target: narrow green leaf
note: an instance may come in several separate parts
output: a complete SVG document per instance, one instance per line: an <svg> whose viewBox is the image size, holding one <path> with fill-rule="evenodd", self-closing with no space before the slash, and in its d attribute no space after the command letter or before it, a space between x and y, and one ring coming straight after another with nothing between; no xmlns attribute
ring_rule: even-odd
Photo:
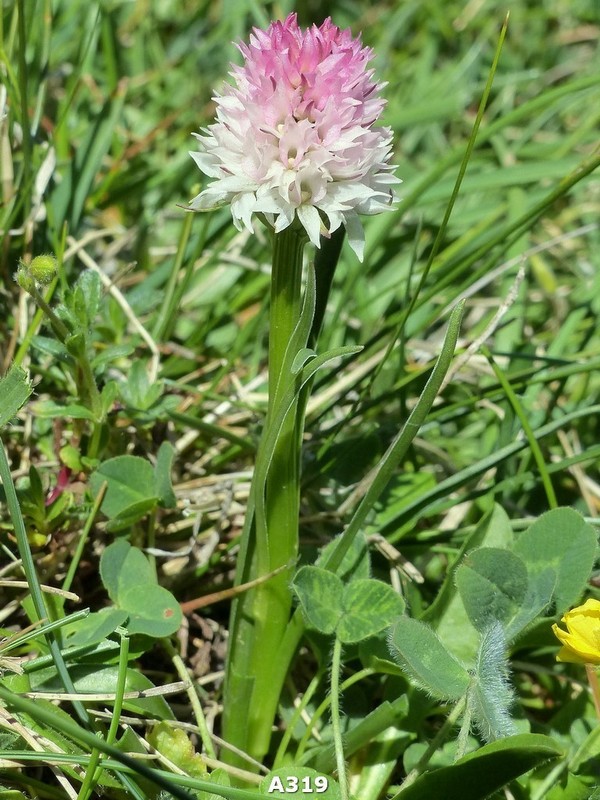
<svg viewBox="0 0 600 800"><path fill-rule="evenodd" d="M316 352L310 348L301 348L293 359L291 366L291 371L293 375L295 375L300 372L307 362L317 356Z"/></svg>
<svg viewBox="0 0 600 800"><path fill-rule="evenodd" d="M155 493L161 506L165 508L174 508L177 501L173 489L171 477L173 462L176 452L174 447L169 442L165 441L161 444L158 452L156 465L154 470L155 476Z"/></svg>
<svg viewBox="0 0 600 800"><path fill-rule="evenodd" d="M76 150L76 156L72 163L69 184L71 190L67 196L70 207L70 221L69 230L76 232L87 199L92 189L93 184L101 170L102 161L110 149L115 127L119 121L125 100L124 83L118 90L116 94L107 101L95 121L91 126L87 137Z"/></svg>
<svg viewBox="0 0 600 800"><path fill-rule="evenodd" d="M417 404L402 428L384 455L363 498L344 532L338 539L336 547L325 565L330 571L337 571L354 538L362 528L371 510L385 489L418 432L431 408L451 363L459 332L464 306L463 300L453 309L440 355Z"/></svg>
<svg viewBox="0 0 600 800"><path fill-rule="evenodd" d="M409 706L407 695L402 695L392 702L384 701L353 726L344 736L344 752L347 759L373 741L379 735L390 728L407 714ZM336 763L334 745L330 743L320 745L306 752L302 762L313 767L321 773L330 773L334 771Z"/></svg>
<svg viewBox="0 0 600 800"><path fill-rule="evenodd" d="M3 378L0 379L0 427L2 427L12 420L20 409L25 403L31 394L33 390L32 384L24 370L19 367L12 366Z"/></svg>
<svg viewBox="0 0 600 800"><path fill-rule="evenodd" d="M346 553L337 573L344 583L354 580L368 578L370 577L370 559L367 541L364 532L359 532L352 542L351 546ZM337 544L337 537L331 541L322 549L314 566L323 567L334 550Z"/></svg>

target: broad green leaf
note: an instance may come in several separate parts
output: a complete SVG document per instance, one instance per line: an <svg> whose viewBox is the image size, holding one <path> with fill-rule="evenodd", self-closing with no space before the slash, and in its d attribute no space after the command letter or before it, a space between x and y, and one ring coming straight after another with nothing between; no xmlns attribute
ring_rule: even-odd
<svg viewBox="0 0 600 800"><path fill-rule="evenodd" d="M75 419L81 419L94 420L95 418L92 412L86 407L82 405L73 403L64 405L58 404L50 400L39 401L32 405L35 415L41 418L60 418L67 417Z"/></svg>
<svg viewBox="0 0 600 800"><path fill-rule="evenodd" d="M60 461L72 470L78 472L82 470L82 466L81 455L78 448L70 444L69 444L62 447L59 452Z"/></svg>
<svg viewBox="0 0 600 800"><path fill-rule="evenodd" d="M149 461L137 456L126 455L113 458L103 462L90 478L90 484L93 494L97 495L103 483L107 481L107 490L101 508L102 512L110 519L123 514L140 503L151 503L157 501L154 476L154 471Z"/></svg>
<svg viewBox="0 0 600 800"><path fill-rule="evenodd" d="M129 613L129 620L124 625L131 634L143 634L154 637L163 637L170 636L178 630L182 621L182 613L180 605L168 590L158 585L145 583L136 585L128 583L125 589L119 589L119 606Z"/></svg>
<svg viewBox="0 0 600 800"><path fill-rule="evenodd" d="M519 634L543 612L550 603L554 593L556 582L556 575L555 570L549 567L528 576L528 584L527 591L520 608L506 626L505 633L509 643L513 641Z"/></svg>
<svg viewBox="0 0 600 800"><path fill-rule="evenodd" d="M343 613L342 599L344 588L343 583L337 575L319 567L304 566L296 574L292 582L292 587L299 599L302 610L307 621L308 625L325 634L333 634Z"/></svg>
<svg viewBox="0 0 600 800"><path fill-rule="evenodd" d="M45 354L52 356L52 358L64 363L73 363L73 360L66 349L63 343L55 339L39 335L32 336L31 342L32 346Z"/></svg>
<svg viewBox="0 0 600 800"><path fill-rule="evenodd" d="M259 792L274 800L288 800L292 797L296 800L315 800L315 798L323 798L323 800L340 800L341 796L339 786L332 778L307 767L296 767L292 765L269 772L259 784ZM319 786L326 787L325 791L316 792Z"/></svg>
<svg viewBox="0 0 600 800"><path fill-rule="evenodd" d="M560 779L555 783L550 791L545 795L544 800L600 800L600 788L593 790L597 780L589 777L586 779L581 776L575 775L569 770L565 775L564 771Z"/></svg>
<svg viewBox="0 0 600 800"><path fill-rule="evenodd" d="M3 378L0 379L0 427L2 427L12 420L31 394L33 390L31 382L24 371L20 367L12 366Z"/></svg>
<svg viewBox="0 0 600 800"><path fill-rule="evenodd" d="M494 620L504 621L513 616L522 605L527 589L528 579L526 566L521 559L510 551L497 548L480 548L470 553L458 568L456 574L456 584L459 591L466 611L472 624L480 631L485 631Z"/></svg>
<svg viewBox="0 0 600 800"><path fill-rule="evenodd" d="M108 532L115 533L128 529L156 507L158 501L158 497L151 497L132 504L111 519L106 524L106 529Z"/></svg>
<svg viewBox="0 0 600 800"><path fill-rule="evenodd" d="M105 367L131 354L135 349L132 344L119 344L108 346L97 354L91 361L91 367L94 372L100 371ZM141 361L133 360L131 367L132 372L138 365L141 365Z"/></svg>
<svg viewBox="0 0 600 800"><path fill-rule="evenodd" d="M405 605L404 600L392 587L381 581L366 578L353 581L345 586L342 599L343 613L337 625L336 634L342 642L347 644L355 643L374 635L385 629L404 612Z"/></svg>
<svg viewBox="0 0 600 800"><path fill-rule="evenodd" d="M439 798L445 800L484 800L514 779L545 762L559 758L563 755L561 748L552 738L538 734L521 734L487 744L478 750L458 760L454 765L441 768L423 775L410 786L394 796L393 800L430 800Z"/></svg>
<svg viewBox="0 0 600 800"><path fill-rule="evenodd" d="M396 660L416 682L422 688L439 699L457 700L464 696L469 686L470 677L468 672L443 645L434 631L423 623L408 617L400 617L392 628L389 639L390 651Z"/></svg>
<svg viewBox="0 0 600 800"><path fill-rule="evenodd" d="M472 663L478 650L480 635L469 619L461 597L456 587L456 572L465 555L475 549L483 546L509 549L512 545L514 538L509 518L499 505L495 505L491 512L484 516L471 535L467 538L458 555L449 570L441 590L431 607L424 613L422 620L431 624L435 629L444 645L452 654L465 663Z"/></svg>
<svg viewBox="0 0 600 800"><path fill-rule="evenodd" d="M74 665L69 667L69 672L76 691L85 694L114 694L117 688L118 670L118 665L105 666L93 665ZM163 720L173 719L173 715L163 696L158 695L124 700L124 708ZM36 691L60 692L64 690L61 680L53 667L46 670L41 670L31 674L31 681L32 689ZM128 668L125 685L125 692L143 692L154 687L153 683L138 669ZM100 703L104 706L113 701L103 699Z"/></svg>
<svg viewBox="0 0 600 800"><path fill-rule="evenodd" d="M112 601L119 605L122 594L132 585L149 585L156 584L156 578L155 573L149 561L140 549L132 547L125 539L119 539L107 547L102 554L100 561L100 574L102 582Z"/></svg>
<svg viewBox="0 0 600 800"><path fill-rule="evenodd" d="M338 576L320 567L310 566L300 568L293 581L292 586L298 597L305 616L310 626L325 634L335 633L344 644L356 643L385 629L404 611L404 601L388 584L370 578L354 580L344 585Z"/></svg>
<svg viewBox="0 0 600 800"><path fill-rule="evenodd" d="M120 392L123 399L130 408L146 411L160 398L164 386L162 381L157 381L150 383L146 364L141 361L137 360L132 363L131 368L127 376L127 382L120 385Z"/></svg>
<svg viewBox="0 0 600 800"><path fill-rule="evenodd" d="M168 442L164 441L159 448L155 470L155 493L161 506L167 508L174 508L176 505L176 498L173 489L171 478L171 474L174 457L176 452L174 447Z"/></svg>
<svg viewBox="0 0 600 800"><path fill-rule="evenodd" d="M556 573L555 601L557 613L561 613L578 601L588 581L594 562L597 550L597 534L579 513L569 508L558 508L545 513L520 535L512 550L523 559L530 574L538 573L550 567Z"/></svg>
<svg viewBox="0 0 600 800"><path fill-rule="evenodd" d="M65 304L71 312L77 324L76 332L87 333L92 325L99 309L102 295L102 287L99 275L95 270L85 269L80 275Z"/></svg>
<svg viewBox="0 0 600 800"><path fill-rule="evenodd" d="M117 608L109 607L90 613L86 618L76 622L65 631L65 644L68 648L94 644L102 641L115 631L117 627L123 624L127 618L127 612Z"/></svg>

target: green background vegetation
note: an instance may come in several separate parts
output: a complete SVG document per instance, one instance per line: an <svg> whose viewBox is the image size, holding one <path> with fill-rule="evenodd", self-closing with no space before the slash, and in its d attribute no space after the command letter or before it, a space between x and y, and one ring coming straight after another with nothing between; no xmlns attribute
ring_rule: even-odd
<svg viewBox="0 0 600 800"><path fill-rule="evenodd" d="M600 184L597 173L600 112L600 10L596 0L451 1L258 3L173 0L3 2L0 65L5 117L0 123L1 182L0 232L0 373L15 361L30 370L35 387L33 403L4 434L41 580L61 583L93 504L87 480L99 461L128 454L154 462L164 439L174 447L169 502L152 502L127 523L131 543L180 554L178 559L155 556L159 579L182 602L230 585L234 541L241 525L252 464L265 409L270 240L258 223L256 237L235 232L228 210L193 216L182 210L204 183L187 152L196 146L191 133L212 122L212 96L239 55L233 42L247 38L250 28L296 10L303 26L329 15L373 48L376 73L387 84L384 123L393 127L401 201L396 212L366 220L367 246L363 265L345 247L338 267L323 329L322 348L361 344L364 350L318 379L308 408L301 531L307 560L342 527L361 496L361 479L379 459L414 405L440 347L450 308L467 297L459 349L482 340L469 359L463 358L368 522L368 533L380 533L420 570L425 583L404 582L408 607L415 618L431 604L454 557L494 501L503 506L516 532L555 504L572 506L594 524L599 512L600 276ZM90 429L80 376L13 278L19 263L45 251L57 254L61 270L46 294L50 305L78 303L69 293L85 268L104 277L98 301L81 311L87 352L100 387L114 383L114 395L100 426ZM581 673L554 665L555 645L547 625L521 654L516 679L521 711L543 727L555 725L568 742L577 712L591 726L592 711L572 698L571 680ZM99 552L120 524L101 515L91 530L73 587L95 611L107 601L98 573ZM511 20L487 109L449 224L439 232L464 155L507 9ZM214 605L215 639L208 657L210 670L221 667L228 607ZM5 599L2 625L22 623L12 590ZM0 534L5 556L16 553L9 520L2 516ZM373 571L387 579L389 562L377 553ZM563 799L542 781L535 796ZM361 700L351 694L345 702L346 712ZM434 727L423 721L424 739Z"/></svg>

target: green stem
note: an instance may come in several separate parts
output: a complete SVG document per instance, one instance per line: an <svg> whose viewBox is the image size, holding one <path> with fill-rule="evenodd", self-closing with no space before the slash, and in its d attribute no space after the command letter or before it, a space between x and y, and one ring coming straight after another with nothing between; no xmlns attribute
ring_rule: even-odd
<svg viewBox="0 0 600 800"><path fill-rule="evenodd" d="M328 694L314 712L311 717L297 749L295 756L295 762L299 763L302 761L304 754L319 720L326 711L331 706L331 696ZM372 667L366 667L352 675L343 682L340 687L340 692L344 692L363 679L377 673Z"/></svg>
<svg viewBox="0 0 600 800"><path fill-rule="evenodd" d="M95 419L95 424L97 427L102 418L102 401L89 360L86 353L82 353L79 363L82 379L82 385L88 400L90 409L94 415ZM98 442L97 438L93 435L92 442L96 450Z"/></svg>
<svg viewBox="0 0 600 800"><path fill-rule="evenodd" d="M280 691L273 689L273 671L278 669L276 655L289 622L292 600L289 585L298 550L299 486L301 428L296 398L280 427L265 481L255 480L252 485L248 516L257 508L254 524L245 524L235 583L247 582L289 565L268 581L245 593L232 607L231 641L226 674L224 733L227 741L260 761L268 750ZM277 416L278 404L292 379L287 373L286 352L301 313L302 257L306 239L303 232L291 226L274 236L271 297L269 348L269 402L262 442L266 441Z"/></svg>
<svg viewBox="0 0 600 800"><path fill-rule="evenodd" d="M29 325L21 343L13 360L13 364L21 366L33 338L40 326L44 317L45 311L39 305L32 320ZM47 306L51 298L58 283L58 277L56 277L50 285L46 293L46 297L42 298Z"/></svg>
<svg viewBox="0 0 600 800"><path fill-rule="evenodd" d="M120 638L120 649L117 682L112 716L106 740L107 744L114 745L117 737L123 703L123 697L126 687L129 650L129 636L126 630L122 628L117 628ZM80 789L77 800L88 800L99 781L104 768L99 765L101 754L97 747L91 751L90 763L86 771L84 780Z"/></svg>
<svg viewBox="0 0 600 800"><path fill-rule="evenodd" d="M80 394L84 395L88 406L96 418L96 422L100 422L102 415L102 403L93 372L86 350L86 343L77 348L77 354L73 353L79 369L79 374L76 373L75 378ZM56 335L62 343L66 344L71 336L71 332L53 311L35 284L28 291L38 306L47 317ZM93 436L94 448L97 447L99 432ZM91 457L95 457L96 453L88 453Z"/></svg>
<svg viewBox="0 0 600 800"><path fill-rule="evenodd" d="M593 664L586 664L586 673L592 694L596 715L600 720L600 686L597 673Z"/></svg>
<svg viewBox="0 0 600 800"><path fill-rule="evenodd" d="M43 313L45 314L50 322L53 329L63 344L70 335L70 331L62 321L56 315L36 286L34 285L29 289L29 293Z"/></svg>
<svg viewBox="0 0 600 800"><path fill-rule="evenodd" d="M429 744L423 755L415 766L406 777L402 784L401 791L392 798L392 800L400 800L403 791L416 781L419 776L428 765L432 757L442 746L452 731L457 722L465 711L466 707L467 699L466 695L459 700L434 738Z"/></svg>
<svg viewBox="0 0 600 800"><path fill-rule="evenodd" d="M279 746L274 761L273 769L277 769L283 765L283 760L290 742L293 735L296 724L300 721L302 714L307 708L317 689L323 676L324 669L320 668L317 673L313 676L309 685L303 695L301 700L297 705L293 714L287 723L286 729Z"/></svg>
<svg viewBox="0 0 600 800"><path fill-rule="evenodd" d="M459 332L465 301L461 301L452 312L442 350L430 377L415 407L399 433L387 450L363 497L343 534L338 538L338 544L324 566L335 573L354 538L362 528L370 511L385 489L429 413L451 363ZM279 696L288 670L305 629L300 609L297 610L286 627L285 635L280 644L270 677L272 696Z"/></svg>
<svg viewBox="0 0 600 800"><path fill-rule="evenodd" d="M341 800L348 800L348 788L341 727L340 705L339 701L340 695L339 677L340 679L342 644L340 640L336 635L334 644L332 661L331 682L331 718L339 785L340 787Z"/></svg>
<svg viewBox="0 0 600 800"><path fill-rule="evenodd" d="M189 673L181 657L169 639L164 639L163 644L172 661L174 667L180 679L188 684L187 693L200 735L205 752L211 759L216 759L216 754L203 710L200 701L195 683Z"/></svg>
<svg viewBox="0 0 600 800"><path fill-rule="evenodd" d="M302 257L306 238L294 228L290 227L274 236L274 244L272 264L269 348L268 354L269 364L269 398L268 415L272 414L278 386L282 377L282 370L287 346L298 321L301 306L300 302L302 271Z"/></svg>

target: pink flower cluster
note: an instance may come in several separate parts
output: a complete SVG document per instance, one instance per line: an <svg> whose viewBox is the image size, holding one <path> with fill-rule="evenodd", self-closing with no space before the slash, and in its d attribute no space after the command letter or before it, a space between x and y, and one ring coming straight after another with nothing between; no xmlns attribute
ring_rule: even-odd
<svg viewBox="0 0 600 800"><path fill-rule="evenodd" d="M216 122L196 135L202 150L191 154L201 171L214 180L191 203L192 210L208 210L229 203L236 228L253 230L253 214L261 213L278 233L298 219L315 245L343 224L354 252L362 259L365 238L358 214L373 214L392 208L394 197L392 186L400 181L392 175L393 167L389 164L392 142L391 129L374 126L386 102L378 95L382 86L373 80L373 70L367 68L373 52L352 36L350 30L341 31L329 19L302 32L293 13L283 22L273 22L266 32L255 28L248 44L238 45L244 59L243 66L233 66L231 74L237 86L228 85L216 97Z"/></svg>

